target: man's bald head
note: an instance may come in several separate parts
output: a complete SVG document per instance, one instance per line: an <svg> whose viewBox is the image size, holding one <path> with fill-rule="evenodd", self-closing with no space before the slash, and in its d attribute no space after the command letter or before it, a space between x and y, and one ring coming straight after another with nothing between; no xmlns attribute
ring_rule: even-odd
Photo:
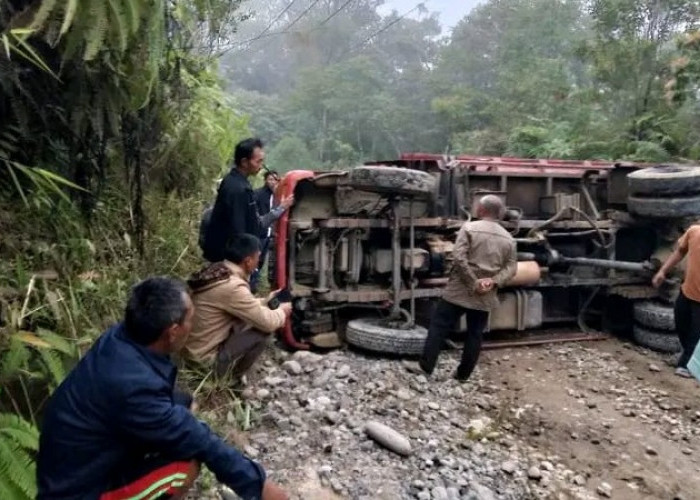
<svg viewBox="0 0 700 500"><path fill-rule="evenodd" d="M477 217L482 219L487 218L496 220L500 220L504 217L506 208L502 200L498 196L489 194L482 197L478 202Z"/></svg>

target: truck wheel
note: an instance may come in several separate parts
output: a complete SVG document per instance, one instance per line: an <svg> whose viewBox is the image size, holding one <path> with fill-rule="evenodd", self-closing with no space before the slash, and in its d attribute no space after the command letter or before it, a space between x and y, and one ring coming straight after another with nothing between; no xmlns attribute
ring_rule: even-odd
<svg viewBox="0 0 700 500"><path fill-rule="evenodd" d="M631 194L637 194L655 196L674 195L688 193L695 193L700 192L700 167L695 166L675 165L661 165L634 171L627 176L629 188Z"/></svg>
<svg viewBox="0 0 700 500"><path fill-rule="evenodd" d="M398 329L387 327L381 318L360 318L348 322L346 329L346 339L349 344L371 351L404 355L417 355L422 353L424 344L427 337L427 329L416 325L408 329Z"/></svg>
<svg viewBox="0 0 700 500"><path fill-rule="evenodd" d="M700 215L700 195L688 195L690 196L658 197L650 197L630 196L628 199L628 208L631 213L642 216L654 218L677 218L690 217Z"/></svg>
<svg viewBox="0 0 700 500"><path fill-rule="evenodd" d="M635 325L633 329L633 338L637 344L655 351L666 353L676 353L681 351L681 345L678 336L668 332L656 331Z"/></svg>
<svg viewBox="0 0 700 500"><path fill-rule="evenodd" d="M653 301L642 301L634 303L634 318L640 325L658 330L675 331L674 309L672 306Z"/></svg>
<svg viewBox="0 0 700 500"><path fill-rule="evenodd" d="M364 166L357 167L350 171L348 183L352 188L364 191L387 194L394 194L427 197L431 196L436 190L436 179L431 175L422 171L390 166Z"/></svg>

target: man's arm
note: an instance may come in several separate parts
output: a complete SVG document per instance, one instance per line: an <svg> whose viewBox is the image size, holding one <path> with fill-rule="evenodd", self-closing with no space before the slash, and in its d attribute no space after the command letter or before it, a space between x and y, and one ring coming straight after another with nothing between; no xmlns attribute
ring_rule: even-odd
<svg viewBox="0 0 700 500"><path fill-rule="evenodd" d="M260 222L262 229L266 230L268 228L282 216L286 209L281 206L277 206L269 211L264 215L260 216Z"/></svg>
<svg viewBox="0 0 700 500"><path fill-rule="evenodd" d="M205 464L216 476L218 480L230 487L245 500L257 500L261 498L266 475L262 467L227 444L209 429L207 425L199 421L183 406L173 404L166 386L161 387L147 387L133 390L125 396L124 403L119 413L119 421L120 431L128 438L137 440L148 448L159 451L176 460L196 460Z"/></svg>
<svg viewBox="0 0 700 500"><path fill-rule="evenodd" d="M504 267L495 274L492 279L496 286L496 287L501 288L517 273L517 251L515 242L510 242L510 246L506 255Z"/></svg>
<svg viewBox="0 0 700 500"><path fill-rule="evenodd" d="M652 281L653 287L659 288L666 279L669 272L684 258L688 251L688 231L679 239L679 240L672 254L668 258L653 278Z"/></svg>
<svg viewBox="0 0 700 500"><path fill-rule="evenodd" d="M469 290L475 290L477 285L478 279L471 268L469 266L469 256L470 242L468 230L465 226L459 231L453 252L453 265L460 279Z"/></svg>
<svg viewBox="0 0 700 500"><path fill-rule="evenodd" d="M287 315L283 309L278 309L272 310L260 299L255 297L250 290L245 284L241 283L231 294L231 300L227 307L227 312L233 316L250 324L257 329L266 332L271 333L284 326Z"/></svg>

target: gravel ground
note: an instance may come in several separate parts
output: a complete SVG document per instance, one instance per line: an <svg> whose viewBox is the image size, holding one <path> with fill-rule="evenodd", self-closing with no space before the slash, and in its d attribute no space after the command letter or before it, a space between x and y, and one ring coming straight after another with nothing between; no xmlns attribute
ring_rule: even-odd
<svg viewBox="0 0 700 500"><path fill-rule="evenodd" d="M614 340L593 343L560 345L484 352L474 376L465 384L451 379L459 352L444 351L437 370L430 378L409 372L402 362L344 350L322 355L303 352L289 354L274 348L266 354L243 394L259 418L246 433L230 432L232 417L222 406L204 412L234 443L265 465L271 477L286 486L296 499L313 500L344 498L355 499L487 500L498 499L693 499L700 490L699 444L700 392L696 381L676 378L663 357ZM221 487L211 487L206 480L192 498L237 498Z"/></svg>

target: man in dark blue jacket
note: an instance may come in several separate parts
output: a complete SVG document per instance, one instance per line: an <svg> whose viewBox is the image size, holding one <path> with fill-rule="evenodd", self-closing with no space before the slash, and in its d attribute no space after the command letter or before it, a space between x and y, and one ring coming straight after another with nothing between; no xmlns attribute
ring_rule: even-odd
<svg viewBox="0 0 700 500"><path fill-rule="evenodd" d="M277 486L268 480L262 467L226 444L203 423L197 420L189 410L191 399L175 391L176 368L168 356L183 346L192 328L194 307L183 283L169 278L150 278L135 286L128 302L124 321L107 331L88 352L54 393L47 406L42 427L37 465L38 500L65 500L72 499L120 500L130 498L180 498L196 479L200 462L205 464L221 482L229 486L243 499L286 500L288 496Z"/></svg>

